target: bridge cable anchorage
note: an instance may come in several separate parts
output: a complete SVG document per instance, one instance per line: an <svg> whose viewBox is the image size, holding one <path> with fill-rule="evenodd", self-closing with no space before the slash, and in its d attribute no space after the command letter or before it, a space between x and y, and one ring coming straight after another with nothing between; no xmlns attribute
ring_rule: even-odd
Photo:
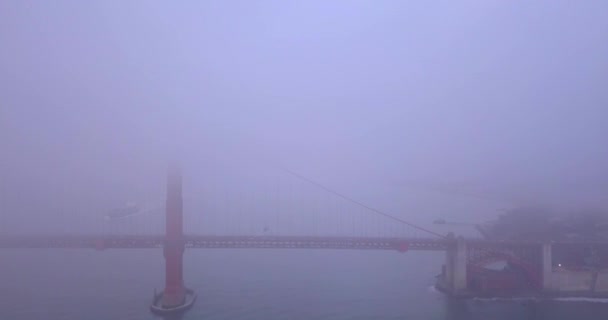
<svg viewBox="0 0 608 320"><path fill-rule="evenodd" d="M293 171L283 167L279 167L284 171L300 179L318 187L332 194L341 198L375 213L391 219L406 225L413 228L427 233L441 238L446 238L446 236L411 223L392 215L386 213L365 204L329 188L315 181L305 177Z"/></svg>

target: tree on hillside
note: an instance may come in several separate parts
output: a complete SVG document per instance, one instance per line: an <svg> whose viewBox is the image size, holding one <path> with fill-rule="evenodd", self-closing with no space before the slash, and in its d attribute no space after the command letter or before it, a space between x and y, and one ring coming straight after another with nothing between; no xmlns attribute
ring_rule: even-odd
<svg viewBox="0 0 608 320"><path fill-rule="evenodd" d="M554 215L549 211L543 208L523 207L510 210L499 216L496 222L491 225L488 229L488 235L495 239L506 240L535 240L550 239L552 234L551 221Z"/></svg>
<svg viewBox="0 0 608 320"><path fill-rule="evenodd" d="M483 233L487 238L499 240L547 241L568 240L608 240L608 215L602 211L588 211L559 215L547 209L531 207L522 207L510 210L499 216L495 222L485 227Z"/></svg>
<svg viewBox="0 0 608 320"><path fill-rule="evenodd" d="M564 237L571 240L608 240L608 214L605 212L597 210L589 210L571 214L565 219L563 228L564 232Z"/></svg>

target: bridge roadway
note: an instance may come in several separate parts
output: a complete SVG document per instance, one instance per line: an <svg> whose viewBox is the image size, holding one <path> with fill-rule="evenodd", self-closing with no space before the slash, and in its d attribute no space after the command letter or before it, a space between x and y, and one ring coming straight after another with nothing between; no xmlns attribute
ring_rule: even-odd
<svg viewBox="0 0 608 320"><path fill-rule="evenodd" d="M323 249L391 250L404 251L411 250L434 251L445 251L451 244L455 244L454 238L366 237L326 236L241 236L199 235L185 235L183 239L185 248L200 248L204 249L221 248L229 249L248 248ZM132 249L161 248L165 246L166 241L164 235L0 235L0 248L55 248ZM472 248L480 248L493 249L523 247L538 247L543 241L498 241L476 238L468 238L465 243ZM552 245L577 245L592 246L596 248L608 248L608 242L570 241L552 241Z"/></svg>
<svg viewBox="0 0 608 320"><path fill-rule="evenodd" d="M405 251L410 250L446 250L449 243L447 239L417 238L371 237L307 236L228 236L206 235L185 235L183 239L186 248L276 248L303 249L364 249ZM10 236L0 236L0 248L87 248L100 249L123 248L162 248L165 244L165 235L128 236L111 235L42 235L34 236L12 235Z"/></svg>

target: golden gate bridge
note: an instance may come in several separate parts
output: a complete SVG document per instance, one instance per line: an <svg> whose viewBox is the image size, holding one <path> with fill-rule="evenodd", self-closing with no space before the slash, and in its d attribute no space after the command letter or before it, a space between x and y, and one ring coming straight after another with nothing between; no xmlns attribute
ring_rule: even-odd
<svg viewBox="0 0 608 320"><path fill-rule="evenodd" d="M510 242L457 238L452 235L444 235L375 209L295 173L289 172L309 189L300 194L291 186L279 186L270 194L254 189L260 196L249 196L245 193L238 193L237 199L224 198L215 190L209 190L206 205L216 216L204 214L184 215L184 204L182 192L182 177L178 168L171 168L167 178L165 214L151 214L126 219L117 224L112 223L100 224L98 229L83 228L86 224L76 221L72 228L53 233L42 229L27 233L22 230L4 230L0 236L0 248L75 248L103 250L112 249L162 248L165 260L165 290L155 294L151 307L152 311L159 313L183 312L196 301L196 293L186 287L183 274L183 254L185 249L242 248L393 250L401 252L412 250L446 251L446 259L437 287L451 295L466 296L479 293L489 282L484 266L497 260L507 261L523 270L527 283L524 287L545 293L555 287L555 262L552 258L552 247L563 244L532 242ZM592 294L608 294L608 289L594 285ZM287 201L281 198L280 190L287 190ZM608 244L593 244L598 247L607 248ZM597 271L593 276L599 281ZM495 293L499 287L488 292ZM562 245L576 246L571 243Z"/></svg>

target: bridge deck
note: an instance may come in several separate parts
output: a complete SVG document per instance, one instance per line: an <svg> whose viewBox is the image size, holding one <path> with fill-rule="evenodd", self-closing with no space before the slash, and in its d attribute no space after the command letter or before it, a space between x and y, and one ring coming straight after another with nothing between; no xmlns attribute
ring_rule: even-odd
<svg viewBox="0 0 608 320"><path fill-rule="evenodd" d="M270 248L313 249L352 249L391 250L424 250L429 251L446 250L455 239L442 238L373 237L317 236L229 236L207 235L184 235L183 240L186 248ZM165 235L27 235L0 235L0 248L94 248L99 249L122 248L162 248L165 244ZM481 239L466 239L467 245L471 248L495 248L521 246L538 246L543 242L517 241L496 241ZM569 245L603 247L608 247L608 242L592 242L578 241L561 242L551 242L555 245Z"/></svg>
<svg viewBox="0 0 608 320"><path fill-rule="evenodd" d="M448 241L440 239L405 238L355 237L321 237L299 236L222 236L200 235L185 235L184 240L185 248L275 248L328 249L363 249L386 250L446 250ZM136 236L107 236L64 235L60 236L0 236L0 248L95 248L99 249L120 248L159 248L164 246L166 238L162 235Z"/></svg>

